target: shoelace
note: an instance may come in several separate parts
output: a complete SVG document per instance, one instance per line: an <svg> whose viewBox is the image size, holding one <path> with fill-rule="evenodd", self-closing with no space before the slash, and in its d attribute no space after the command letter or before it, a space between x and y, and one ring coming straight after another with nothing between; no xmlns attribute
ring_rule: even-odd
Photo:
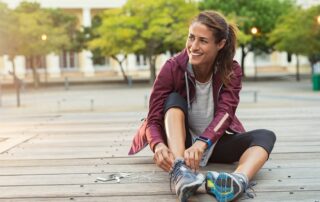
<svg viewBox="0 0 320 202"><path fill-rule="evenodd" d="M254 181L252 183L251 181L246 189L245 187L244 194L244 195L241 199L241 200L252 199L256 196L255 190L252 188L254 186L258 183ZM247 191L250 190L250 192Z"/></svg>
<svg viewBox="0 0 320 202"><path fill-rule="evenodd" d="M178 180L178 177L182 174L182 170L181 172L180 168L183 164L183 161L179 161L175 162L174 166L172 170L172 171L169 172L170 178L170 190L172 193L172 183Z"/></svg>

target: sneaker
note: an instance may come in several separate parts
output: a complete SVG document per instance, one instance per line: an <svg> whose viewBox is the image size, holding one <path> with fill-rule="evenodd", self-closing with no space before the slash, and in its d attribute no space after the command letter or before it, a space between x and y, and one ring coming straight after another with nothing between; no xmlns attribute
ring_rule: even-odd
<svg viewBox="0 0 320 202"><path fill-rule="evenodd" d="M215 191L214 186L215 188L215 182L219 175L219 173L214 171L208 171L206 176L206 180L205 187L208 193L210 193L215 196L216 193L213 191Z"/></svg>
<svg viewBox="0 0 320 202"><path fill-rule="evenodd" d="M169 173L171 177L170 176L170 181L173 181L175 186L175 190L178 197L181 202L186 202L189 197L192 196L203 183L205 180L205 176L200 173L197 174L191 171L191 169L187 167L182 159L177 159L174 164L174 166L171 172Z"/></svg>
<svg viewBox="0 0 320 202"><path fill-rule="evenodd" d="M234 174L225 173L225 172L220 173L214 172L208 172L207 174L206 187L208 193L212 195L216 198L218 202L227 202L231 201L235 199L242 194L245 190L245 186L246 182L240 177Z"/></svg>

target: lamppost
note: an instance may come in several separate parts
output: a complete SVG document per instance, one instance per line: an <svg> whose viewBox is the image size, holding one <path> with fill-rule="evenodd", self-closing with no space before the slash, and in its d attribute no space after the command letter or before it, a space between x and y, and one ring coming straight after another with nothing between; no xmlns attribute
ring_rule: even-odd
<svg viewBox="0 0 320 202"><path fill-rule="evenodd" d="M44 66L45 74L45 82L47 85L47 70L46 63L42 63L46 66ZM44 42L46 42L47 38L48 38L46 34L42 34L41 36L41 40Z"/></svg>
<svg viewBox="0 0 320 202"><path fill-rule="evenodd" d="M254 46L251 48L253 49L254 59L254 80L257 80L257 65L256 58L256 54L254 50ZM259 29L258 28L254 26L255 27L252 27L250 31L253 36L254 39L258 34L259 32Z"/></svg>
<svg viewBox="0 0 320 202"><path fill-rule="evenodd" d="M318 15L317 18L317 22L320 26L320 15Z"/></svg>

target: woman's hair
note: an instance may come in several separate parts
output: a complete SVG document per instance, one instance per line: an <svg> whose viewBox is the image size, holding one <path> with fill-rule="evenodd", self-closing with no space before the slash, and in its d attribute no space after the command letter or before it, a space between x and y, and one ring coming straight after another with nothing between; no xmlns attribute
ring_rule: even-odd
<svg viewBox="0 0 320 202"><path fill-rule="evenodd" d="M218 68L217 71L220 75L223 82L226 86L229 82L233 67L233 59L235 54L236 48L236 35L237 29L235 26L228 24L223 15L217 12L213 11L203 11L197 16L193 19L192 23L198 22L208 27L212 32L215 39L215 43L219 43L221 40L225 39L226 41L225 46L221 49L219 51L217 55L214 63L214 67Z"/></svg>

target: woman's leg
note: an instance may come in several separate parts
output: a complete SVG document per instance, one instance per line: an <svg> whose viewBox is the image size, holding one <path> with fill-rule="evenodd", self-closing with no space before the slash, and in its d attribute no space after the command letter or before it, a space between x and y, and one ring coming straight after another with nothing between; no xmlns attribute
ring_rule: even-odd
<svg viewBox="0 0 320 202"><path fill-rule="evenodd" d="M242 154L242 155L239 161L239 163L235 171L233 172L237 173L241 173L245 174L248 178L248 180L251 180L254 176L257 173L267 160L269 155L268 153L263 147L259 146L253 146L249 148Z"/></svg>
<svg viewBox="0 0 320 202"><path fill-rule="evenodd" d="M185 165L184 158L184 152L186 147L189 143L189 134L186 128L187 126L187 104L185 100L177 93L171 93L166 101L164 110L165 114L164 121L165 129L167 140L167 144L169 148L173 154L175 160L172 171L170 173L171 177L175 185L175 189L180 201L185 201L204 183L205 177L201 174L197 174L192 172L189 167Z"/></svg>
<svg viewBox="0 0 320 202"><path fill-rule="evenodd" d="M179 108L171 108L166 112L165 117L165 132L166 130L167 140L168 146L171 151L172 152L175 159L179 157L182 158L184 157L185 145L186 136L185 123L185 117L183 111Z"/></svg>
<svg viewBox="0 0 320 202"><path fill-rule="evenodd" d="M267 159L273 148L276 138L275 134L271 131L262 129L247 132L240 134L227 134L223 135L221 139L217 143L214 149L210 160L211 162L226 163L231 163L239 161L238 167L236 168L235 172L241 172L247 175L251 179L258 170L262 167L264 163Z"/></svg>
<svg viewBox="0 0 320 202"><path fill-rule="evenodd" d="M188 126L187 119L187 112L188 114L187 104L186 100L178 93L174 92L169 95L165 103L164 108L165 115L164 120L165 130L167 139L167 143L169 148L173 154L175 159L176 157L184 158L184 152L187 147L191 146L191 140L189 132L187 130Z"/></svg>
<svg viewBox="0 0 320 202"><path fill-rule="evenodd" d="M240 161L234 173L231 174L227 173L208 172L207 177L207 184L206 182L208 193L214 194L218 201L232 201L245 191L249 183L249 181L260 169L266 161L273 148L276 138L273 132L266 130L254 130L246 133L233 135L225 134L218 142L213 152L211 159L212 162L229 163Z"/></svg>

